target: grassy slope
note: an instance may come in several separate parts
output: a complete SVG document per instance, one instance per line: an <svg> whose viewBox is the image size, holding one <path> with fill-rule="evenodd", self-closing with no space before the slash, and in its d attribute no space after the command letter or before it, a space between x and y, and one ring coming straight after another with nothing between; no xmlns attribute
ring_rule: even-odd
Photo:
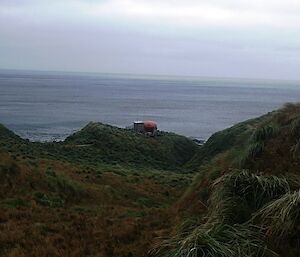
<svg viewBox="0 0 300 257"><path fill-rule="evenodd" d="M132 131L98 123L89 123L86 127L74 134L68 137L64 142L54 143L33 143L20 138L2 126L2 130L0 130L0 140L2 136L1 146L7 150L12 152L16 155L21 155L27 158L44 158L69 162L79 165L85 165L97 167L103 167L103 165L118 165L134 167L138 169L149 168L175 170L181 170L185 163L189 161L196 152L198 148L196 144L186 137L170 133L163 132L161 136L154 138L135 133Z"/></svg>
<svg viewBox="0 0 300 257"><path fill-rule="evenodd" d="M48 252L53 256L147 256L147 249L153 248L155 238L168 235L173 224L177 225L173 230L171 239L165 242L152 253L159 256L231 256L276 256L299 257L300 199L299 187L300 173L300 105L290 105L259 118L241 123L213 135L199 151L184 138L169 134L157 139L140 137L124 130L96 123L91 123L81 131L70 137L64 143L50 144L33 144L17 137L1 126L4 135L0 141L1 184L0 225L3 232L0 236L1 256L46 256ZM186 190L191 174L169 172L167 168L181 170L186 168L197 170L197 175L190 187ZM179 159L175 155L182 156L185 151L189 154Z"/></svg>
<svg viewBox="0 0 300 257"><path fill-rule="evenodd" d="M300 229L300 182L300 104L287 104L284 108L261 117L241 123L213 135L208 141L186 165L197 170L198 174L189 188L176 205L178 213L178 224L182 223L179 229L175 229L173 239L168 242L159 250L163 253L168 252L167 256L193 256L223 256L271 256L288 256L295 257L300 255L299 241Z"/></svg>
<svg viewBox="0 0 300 257"><path fill-rule="evenodd" d="M98 123L90 123L80 131L70 136L65 140L65 144L73 146L82 146L84 154L90 155L93 158L99 158L108 163L117 163L132 164L144 166L149 166L157 168L170 168L174 169L179 167L189 161L196 151L197 147L193 142L185 137L170 133L163 132L161 136L153 138L134 133L133 131L115 127Z"/></svg>
<svg viewBox="0 0 300 257"><path fill-rule="evenodd" d="M162 235L169 229L171 220L168 207L176 201L190 182L192 175L174 172L175 164L177 170L193 155L196 148L195 144L183 137L172 134L166 134L156 139L134 134L128 131L105 125L92 123L62 143L34 143L22 139L4 127L0 126L0 256L34 256L38 257L49 256L145 256L155 237Z"/></svg>

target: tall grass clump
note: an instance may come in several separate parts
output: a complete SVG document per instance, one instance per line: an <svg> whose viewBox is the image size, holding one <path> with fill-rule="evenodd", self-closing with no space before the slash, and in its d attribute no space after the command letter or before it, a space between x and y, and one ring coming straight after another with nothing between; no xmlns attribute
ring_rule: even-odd
<svg viewBox="0 0 300 257"><path fill-rule="evenodd" d="M264 206L254 217L254 219L259 219L260 224L262 224L268 235L278 239L282 239L289 235L299 235L300 231L300 189L291 193L290 192L284 195L280 198L273 201Z"/></svg>
<svg viewBox="0 0 300 257"><path fill-rule="evenodd" d="M61 197L67 199L65 198L71 199L78 198L83 191L82 190L81 186L77 183L66 177L60 174L57 174L53 171L47 171L47 184L49 188L52 192L58 193Z"/></svg>
<svg viewBox="0 0 300 257"><path fill-rule="evenodd" d="M221 220L228 223L243 222L248 219L253 212L261 207L266 203L290 191L290 186L289 181L285 178L281 178L274 176L263 176L252 173L246 170L238 170L224 175L213 182L213 193L211 194L210 201L211 219Z"/></svg>
<svg viewBox="0 0 300 257"><path fill-rule="evenodd" d="M263 153L266 143L269 140L278 134L278 126L274 123L269 123L269 124L256 128L249 139L248 144L245 148L244 152L239 156L238 160L239 166L240 168L244 168L248 166L252 162Z"/></svg>
<svg viewBox="0 0 300 257"><path fill-rule="evenodd" d="M300 152L300 140L298 140L296 144L291 148L291 153L292 151L293 158L297 158L299 156Z"/></svg>
<svg viewBox="0 0 300 257"><path fill-rule="evenodd" d="M269 250L262 239L262 234L254 227L248 227L241 225L237 225L233 226L221 224L205 224L193 230L188 236L184 235L178 238L164 242L160 247L153 251L154 256L169 257L240 257L257 257L276 256L273 252Z"/></svg>
<svg viewBox="0 0 300 257"><path fill-rule="evenodd" d="M264 143L259 141L257 142L250 142L249 144L239 157L239 166L240 168L244 168L248 166L248 164L252 162L256 158L260 156L263 152L264 148Z"/></svg>
<svg viewBox="0 0 300 257"><path fill-rule="evenodd" d="M300 103L287 103L279 110L275 113L274 117L277 123L281 124L282 125L286 125L288 124L299 115L300 109Z"/></svg>
<svg viewBox="0 0 300 257"><path fill-rule="evenodd" d="M271 138L276 135L277 131L277 127L275 125L271 124L267 125L257 128L252 135L252 139L254 142L258 142L267 140Z"/></svg>
<svg viewBox="0 0 300 257"><path fill-rule="evenodd" d="M264 143L260 142L257 142L250 144L243 153L239 156L239 160L238 163L240 168L248 167L246 166L253 161L253 160L261 155L264 149Z"/></svg>
<svg viewBox="0 0 300 257"><path fill-rule="evenodd" d="M212 186L212 193L209 200L209 207L207 215L202 224L191 228L189 232L186 229L183 233L179 233L173 239L165 241L160 247L155 250L155 256L172 257L246 257L254 257L278 256L267 248L265 241L265 230L260 228L262 224L254 225L252 218L259 211L259 216L267 228L268 222L277 229L277 225L286 221L288 231L299 217L299 205L300 193L296 194L290 195L291 190L300 186L296 183L292 183L286 178L258 175L245 170L238 170L233 172L226 174L216 180ZM280 221L276 220L276 216L282 217ZM270 201L272 204L268 208ZM273 222L278 222L273 225Z"/></svg>
<svg viewBox="0 0 300 257"><path fill-rule="evenodd" d="M299 229L299 221L300 191L291 192L299 187L299 183L283 177L257 175L246 170L237 170L227 174L215 180L212 186L212 193L209 200L209 204L207 216L202 218L202 223L183 231L171 239L166 241L152 252L155 256L172 257L255 257L279 256L269 249L266 244L266 228L269 234L282 235L291 231L295 232L295 228Z"/></svg>
<svg viewBox="0 0 300 257"><path fill-rule="evenodd" d="M299 137L300 133L300 115L294 119L291 124L290 128L291 134L292 136L296 136Z"/></svg>

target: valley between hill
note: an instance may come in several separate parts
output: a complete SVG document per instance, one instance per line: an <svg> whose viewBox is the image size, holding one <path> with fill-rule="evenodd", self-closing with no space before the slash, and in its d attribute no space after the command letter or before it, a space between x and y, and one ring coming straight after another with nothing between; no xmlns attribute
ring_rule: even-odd
<svg viewBox="0 0 300 257"><path fill-rule="evenodd" d="M4 126L0 126L0 255L6 257L29 256L38 257L51 256L96 256L115 257L146 256L183 257L192 256L235 257L270 256L299 257L300 250L300 104L287 104L282 108L258 118L246 121L214 134L201 148L187 138L171 133L165 133L155 138L146 137L128 130L99 123L91 123L62 142L37 143L22 139Z"/></svg>

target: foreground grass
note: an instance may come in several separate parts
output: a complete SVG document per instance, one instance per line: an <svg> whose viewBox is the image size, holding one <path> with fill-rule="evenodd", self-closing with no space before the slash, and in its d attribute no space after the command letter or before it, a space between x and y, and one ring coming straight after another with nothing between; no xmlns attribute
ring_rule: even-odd
<svg viewBox="0 0 300 257"><path fill-rule="evenodd" d="M198 174L189 188L176 205L178 209L177 216L180 223L189 225L175 227L171 237L154 248L153 255L158 256L186 257L191 256L204 257L208 256L221 257L241 256L246 257L259 256L263 257L274 256L296 257L300 255L300 229L300 204L299 200L300 180L299 150L300 132L300 104L287 104L281 109L256 119L247 121L215 134L208 141L186 165L196 170Z"/></svg>
<svg viewBox="0 0 300 257"><path fill-rule="evenodd" d="M184 232L177 231L175 236L171 239L165 241L161 244L153 251L153 255L157 256L180 257L187 256L200 257L209 257L207 256L222 257L242 256L246 257L259 256L263 257L272 256L280 256L281 250L285 251L285 256L296 256L300 251L298 243L300 232L299 228L300 198L299 192L300 188L300 183L296 185L294 182L289 182L284 178L280 178L273 176L267 176L257 175L243 171L236 171L233 173L224 175L214 183L214 189L209 201L210 203L207 214L200 223L195 225Z"/></svg>

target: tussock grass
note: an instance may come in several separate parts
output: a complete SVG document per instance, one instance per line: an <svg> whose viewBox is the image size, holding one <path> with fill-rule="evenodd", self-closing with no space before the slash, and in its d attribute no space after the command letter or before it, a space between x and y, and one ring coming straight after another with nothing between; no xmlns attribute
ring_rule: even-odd
<svg viewBox="0 0 300 257"><path fill-rule="evenodd" d="M275 224L279 226L285 219L290 224L296 224L290 221L299 218L299 210L294 209L297 203L299 209L300 193L290 196L291 190L300 186L295 182L290 182L289 179L282 177L257 175L246 170L238 170L231 173L226 174L215 180L212 186L212 193L208 203L210 203L207 217L203 219L202 224L190 228L190 231L184 229L184 233L179 233L175 238L168 240L157 249L154 252L156 256L173 257L204 257L208 256L213 257L245 257L249 256L253 257L278 256L274 252L267 248L265 241L265 230L263 230L261 224L254 225L252 215L258 212L262 221L268 221L276 220L277 212L281 211L282 220ZM270 207L263 207L270 203L276 203ZM286 228L290 228L289 224ZM289 197L287 201L287 194Z"/></svg>
<svg viewBox="0 0 300 257"><path fill-rule="evenodd" d="M239 163L239 167L242 168L246 167L252 160L253 162L255 158L259 157L262 153L264 149L264 143L262 142L251 143L246 149L245 152L240 155L238 163Z"/></svg>
<svg viewBox="0 0 300 257"><path fill-rule="evenodd" d="M188 236L182 235L183 237L167 241L163 245L152 252L155 256L170 257L240 257L254 257L276 256L276 254L267 248L267 247L262 239L263 235L258 231L256 227L248 227L241 225L237 225L233 226L221 224L205 224L193 230Z"/></svg>
<svg viewBox="0 0 300 257"><path fill-rule="evenodd" d="M256 129L252 135L252 139L254 142L258 142L267 140L271 138L276 135L277 131L277 127L273 124L269 124L264 126L263 126Z"/></svg>
<svg viewBox="0 0 300 257"><path fill-rule="evenodd" d="M297 158L298 155L299 157L300 149L300 140L298 140L296 144L291 148L291 153L292 151L293 158Z"/></svg>
<svg viewBox="0 0 300 257"><path fill-rule="evenodd" d="M294 119L291 124L291 128L290 131L292 136L297 136L297 138L300 134L300 115Z"/></svg>
<svg viewBox="0 0 300 257"><path fill-rule="evenodd" d="M282 125L286 125L288 124L299 115L300 109L300 103L288 103L284 105L283 108L279 109L276 113L274 117L276 122Z"/></svg>
<svg viewBox="0 0 300 257"><path fill-rule="evenodd" d="M212 180L208 176L216 170L222 171L218 174L225 174L214 181L209 191L208 210L200 213L202 220L193 226L188 226L184 231L180 231L173 239L166 241L161 250L157 251L157 256L171 257L206 256L215 257L280 256L266 248L266 244L283 256L299 256L300 214L300 187L298 175L299 171L300 136L300 103L296 104L289 103L279 110L254 121L248 121L241 126L237 125L231 128L215 134L208 141L200 150L197 156L192 160L194 166L200 170L196 185L191 186L192 193L197 193L193 200L202 199L199 187L210 185ZM268 175L262 175L263 173L274 174L295 174L295 179L289 176L283 177ZM236 167L248 168L252 170L238 170L227 173ZM291 160L291 154L297 158ZM220 156L225 156L220 162Z"/></svg>
<svg viewBox="0 0 300 257"><path fill-rule="evenodd" d="M248 156L253 159L261 154L264 148L264 144L260 142L252 144L251 144L248 149Z"/></svg>
<svg viewBox="0 0 300 257"><path fill-rule="evenodd" d="M264 206L254 217L254 219L259 219L259 222L262 224L268 235L281 239L285 238L288 234L296 234L300 232L299 223L300 225L300 190L296 191L290 192L284 195L280 198L273 201Z"/></svg>
<svg viewBox="0 0 300 257"><path fill-rule="evenodd" d="M83 189L82 188L79 184L67 177L61 174L58 174L53 171L47 171L47 178L46 176L47 181L47 185L51 191L59 194L61 198L69 199L73 199L77 198L83 193Z"/></svg>
<svg viewBox="0 0 300 257"><path fill-rule="evenodd" d="M273 123L269 123L269 124L261 126L255 129L249 140L248 145L249 146L246 146L244 151L239 158L239 167L242 168L247 167L248 164L254 161L257 157L261 156L265 148L265 146L268 140L269 140L277 135L279 130L278 126Z"/></svg>
<svg viewBox="0 0 300 257"><path fill-rule="evenodd" d="M285 194L285 193L290 192L290 184L287 178L281 178L274 176L263 176L252 173L246 170L237 170L237 171L224 175L218 179L213 184L213 192L210 199L211 209L212 211L211 216L229 222L234 222L238 221L241 222L247 219L252 212L262 207L265 203Z"/></svg>

